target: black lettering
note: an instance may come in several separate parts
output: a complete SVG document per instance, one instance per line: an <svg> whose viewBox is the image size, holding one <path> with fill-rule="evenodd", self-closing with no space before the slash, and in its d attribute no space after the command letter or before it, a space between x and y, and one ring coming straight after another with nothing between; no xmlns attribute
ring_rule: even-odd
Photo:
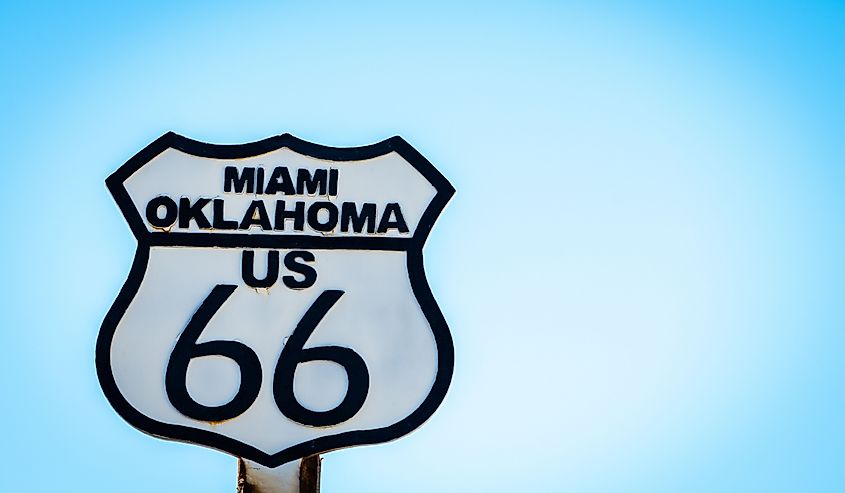
<svg viewBox="0 0 845 493"><path fill-rule="evenodd" d="M259 167L256 171L256 193L261 195L264 191L264 168Z"/></svg>
<svg viewBox="0 0 845 493"><path fill-rule="evenodd" d="M337 207L333 203L325 201L319 201L313 203L308 210L308 223L311 228L317 231L324 232L332 231L336 227L338 219L338 212ZM319 222L319 214L320 210L326 210L328 214L327 220L323 223Z"/></svg>
<svg viewBox="0 0 845 493"><path fill-rule="evenodd" d="M290 211L285 209L285 200L276 200L275 217L275 229L280 231L284 230L286 220L293 219L294 223L293 229L297 231L304 231L305 215L304 210L305 206L304 202L299 201L295 203L294 209Z"/></svg>
<svg viewBox="0 0 845 493"><path fill-rule="evenodd" d="M185 416L196 420L209 422L230 420L240 415L250 408L258 396L263 378L259 359L255 352L241 342L228 340L207 340L201 343L196 343L211 320L238 286L232 285L218 284L212 290L193 315L177 340L174 348L167 362L164 382L167 398L176 410ZM188 391L187 380L188 367L192 359L214 355L227 358L239 366L240 380L237 392L228 403L216 406L207 406L194 400Z"/></svg>
<svg viewBox="0 0 845 493"><path fill-rule="evenodd" d="M405 233L409 232L408 228L401 212L401 209L398 203L387 203L377 230L378 233L386 233L390 229L396 229L401 233ZM391 216L395 216L395 220L390 220Z"/></svg>
<svg viewBox="0 0 845 493"><path fill-rule="evenodd" d="M310 195L314 195L319 191L320 195L326 195L326 189L327 173L325 169L316 169L312 175L308 169L297 169L297 194L302 195L307 192Z"/></svg>
<svg viewBox="0 0 845 493"><path fill-rule="evenodd" d="M212 224L214 229L225 230L235 230L238 226L238 222L235 220L227 220L224 216L224 199L217 198L213 200L213 205Z"/></svg>
<svg viewBox="0 0 845 493"><path fill-rule="evenodd" d="M347 232L351 223L353 231L357 233L362 232L365 226L368 233L372 233L375 231L376 215L376 204L372 203L364 203L361 208L361 212L358 213L355 202L344 202L341 207L341 212L340 227L342 232Z"/></svg>
<svg viewBox="0 0 845 493"><path fill-rule="evenodd" d="M244 167L239 177L238 174L238 168L234 166L227 166L224 170L224 192L230 192L234 190L235 193L253 193L255 185L255 168L249 167Z"/></svg>
<svg viewBox="0 0 845 493"><path fill-rule="evenodd" d="M272 228L263 200L254 200L248 207L238 228L242 230L248 229L252 226L256 225L260 226L263 230L271 230Z"/></svg>
<svg viewBox="0 0 845 493"><path fill-rule="evenodd" d="M293 195L295 192L290 174L287 167L275 167L268 181L265 191L266 194L275 194L281 192L286 195Z"/></svg>
<svg viewBox="0 0 845 493"><path fill-rule="evenodd" d="M316 346L304 347L321 321L345 292L338 290L324 290L307 310L287 340L283 347L274 371L272 384L273 396L278 408L284 416L293 421L311 427L320 427L333 426L344 422L354 417L363 407L369 391L370 378L367 366L362 357L350 348L338 346ZM297 365L312 361L329 361L342 367L346 374L347 385L345 394L340 404L329 410L315 411L305 407L299 402L294 391L294 382Z"/></svg>
<svg viewBox="0 0 845 493"><path fill-rule="evenodd" d="M276 249L268 251L266 276L262 279L255 278L255 251L245 250L242 253L242 278L247 285L254 288L269 288L274 284L278 278L279 270L279 253ZM286 267L288 262L286 255L285 261Z"/></svg>
<svg viewBox="0 0 845 493"><path fill-rule="evenodd" d="M296 262L299 260L306 262L315 262L315 256L310 251L291 251L284 257L284 264L287 269L303 276L303 280L298 280L293 276L287 275L282 278L283 282L288 288L295 289L303 289L313 286L317 278L317 271L312 267L304 263Z"/></svg>
<svg viewBox="0 0 845 493"><path fill-rule="evenodd" d="M146 207L146 216L147 220L153 227L160 228L168 228L176 221L178 213L178 206L174 200L167 196L158 196L149 201ZM164 217L159 217L158 212L161 207L164 207Z"/></svg>
<svg viewBox="0 0 845 493"><path fill-rule="evenodd" d="M337 196L338 174L338 169L330 169L329 174L329 196Z"/></svg>
<svg viewBox="0 0 845 493"><path fill-rule="evenodd" d="M187 197L181 197L179 204L179 219L178 223L180 228L190 228L190 220L194 220L198 228L203 229L211 229L211 224L201 210L212 200L207 198L200 198L192 205Z"/></svg>

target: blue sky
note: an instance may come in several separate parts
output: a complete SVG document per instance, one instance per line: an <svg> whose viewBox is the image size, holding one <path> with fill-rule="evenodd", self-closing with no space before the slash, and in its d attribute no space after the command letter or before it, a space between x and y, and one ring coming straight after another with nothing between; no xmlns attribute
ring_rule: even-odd
<svg viewBox="0 0 845 493"><path fill-rule="evenodd" d="M324 461L324 492L521 491L552 492L845 491L845 315L841 298L845 288L845 143L845 4L834 2L715 2L680 5L676 2L353 3L309 2L139 4L6 2L0 8L0 157L4 287L1 315L6 351L0 363L4 436L0 467L8 484L36 491L234 491L235 459L215 451L146 437L120 420L101 394L94 373L93 350L98 327L127 274L136 243L103 185L104 178L144 145L168 130L211 143L241 143L285 132L326 145L362 145L400 134L434 163L458 190L425 246L427 276L455 336L457 372L442 409L420 430L394 443L330 453Z"/></svg>

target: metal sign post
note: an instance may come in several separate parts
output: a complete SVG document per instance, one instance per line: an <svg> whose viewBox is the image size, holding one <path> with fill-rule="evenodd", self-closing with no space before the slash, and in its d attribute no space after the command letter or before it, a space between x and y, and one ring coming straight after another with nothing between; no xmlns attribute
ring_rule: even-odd
<svg viewBox="0 0 845 493"><path fill-rule="evenodd" d="M294 461L275 468L268 468L254 462L238 458L238 493L320 493L320 477L321 459L319 455L313 455L300 460Z"/></svg>
<svg viewBox="0 0 845 493"><path fill-rule="evenodd" d="M454 370L451 334L425 279L422 249L435 221L455 190L421 154L398 136L363 148L333 148L306 142L287 134L244 145L208 145L169 132L142 150L106 180L139 245L128 278L102 324L96 348L96 367L103 391L114 408L129 424L157 437L208 446L240 457L239 484L242 491L318 491L320 454L344 447L385 442L406 435L427 420L444 399Z"/></svg>

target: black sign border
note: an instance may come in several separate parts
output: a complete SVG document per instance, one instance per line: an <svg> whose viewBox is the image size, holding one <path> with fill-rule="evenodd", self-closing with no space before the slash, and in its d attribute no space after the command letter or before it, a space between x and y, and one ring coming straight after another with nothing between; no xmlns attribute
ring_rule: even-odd
<svg viewBox="0 0 845 493"><path fill-rule="evenodd" d="M319 145L285 134L250 143L233 145L211 144L193 140L169 131L140 151L106 179L106 184L126 219L138 243L133 262L127 279L101 325L95 355L97 375L104 394L118 414L131 425L146 433L166 439L201 444L272 468L294 460L348 446L382 443L404 436L423 424L435 411L444 399L451 382L454 366L454 346L448 326L434 298L425 276L422 249L435 221L454 193L454 188L431 163L399 136L366 146L342 148ZM118 324L139 289L145 273L151 247L170 244L226 247L390 250L407 251L407 264L412 290L433 332L437 349L438 368L434 383L428 395L417 409L400 421L384 428L350 431L318 438L292 446L277 453L269 454L247 444L211 431L160 422L149 417L132 407L119 391L111 370L110 359L112 340ZM170 147L195 156L222 159L237 159L257 156L282 148L319 159L338 161L359 161L397 152L435 187L436 194L422 216L412 238L313 237L305 235L231 234L183 233L177 238L168 238L169 233L149 232L123 184L126 179L155 157Z"/></svg>

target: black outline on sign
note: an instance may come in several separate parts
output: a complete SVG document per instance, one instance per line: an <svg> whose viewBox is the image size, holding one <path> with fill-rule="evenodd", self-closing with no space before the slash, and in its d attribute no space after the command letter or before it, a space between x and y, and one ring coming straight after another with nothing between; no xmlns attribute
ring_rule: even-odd
<svg viewBox="0 0 845 493"><path fill-rule="evenodd" d="M359 147L341 148L318 145L285 134L250 143L237 145L222 145L203 143L169 132L139 152L106 179L106 183L139 243L127 279L102 323L96 346L96 369L103 392L118 414L129 423L142 431L162 438L201 444L272 467L311 455L349 446L380 443L398 438L414 430L428 419L444 399L452 378L454 363L454 346L448 326L433 296L425 276L422 249L434 223L454 192L454 188L434 166L400 137L396 136L375 144ZM384 428L350 431L314 439L271 454L215 432L159 422L134 409L118 390L110 365L111 344L118 324L141 285L149 258L150 247L169 245L204 246L248 248L281 248L346 249L407 251L407 266L412 290L433 332L437 349L437 374L429 394L417 409L400 421ZM170 147L195 156L220 159L236 159L257 156L282 148L319 159L335 161L355 161L371 159L396 151L432 184L437 192L423 214L411 238L329 237L303 235L182 233L148 232L124 185L124 181L148 162Z"/></svg>

